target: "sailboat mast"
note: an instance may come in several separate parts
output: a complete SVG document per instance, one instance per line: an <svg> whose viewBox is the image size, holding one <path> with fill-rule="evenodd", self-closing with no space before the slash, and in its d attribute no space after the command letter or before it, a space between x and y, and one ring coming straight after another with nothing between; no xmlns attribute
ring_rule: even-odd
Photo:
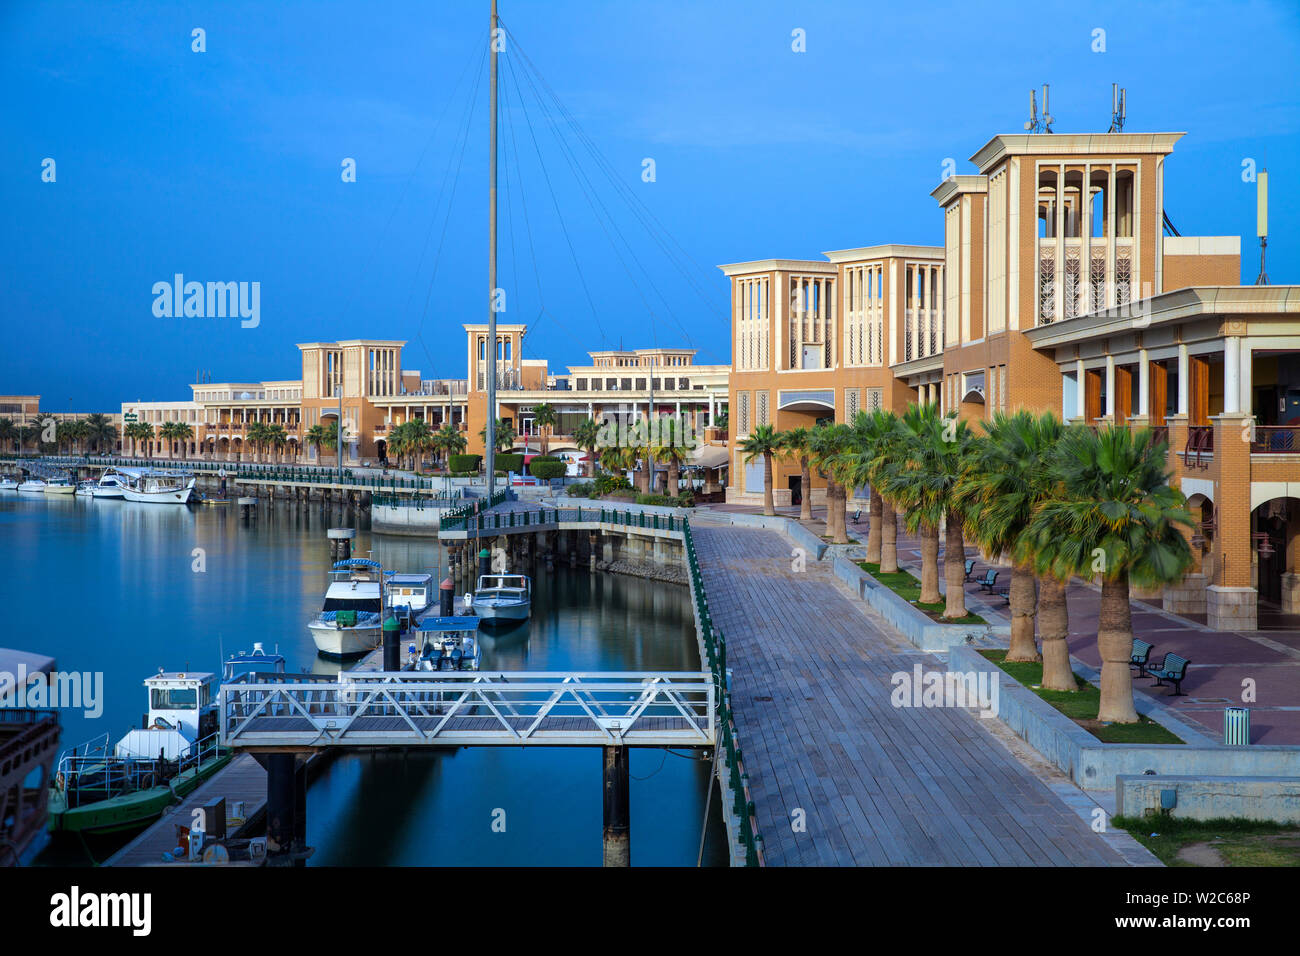
<svg viewBox="0 0 1300 956"><path fill-rule="evenodd" d="M495 472L496 419L497 411L496 392L498 368L495 300L497 284L496 274L497 232L497 152L498 114L497 99L498 67L497 57L498 39L497 0L491 0L490 42L490 115L489 212L489 252L488 265L489 305L487 357L489 361L486 436L486 487L489 501L494 492Z"/></svg>

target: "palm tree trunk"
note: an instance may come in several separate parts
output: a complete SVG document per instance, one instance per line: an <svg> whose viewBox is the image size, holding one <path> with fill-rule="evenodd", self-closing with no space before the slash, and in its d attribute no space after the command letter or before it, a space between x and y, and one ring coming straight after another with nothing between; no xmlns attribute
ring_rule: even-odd
<svg viewBox="0 0 1300 956"><path fill-rule="evenodd" d="M828 476L826 480L825 499L826 512L824 536L834 541L834 515L835 511L834 504L834 500L836 484L833 479Z"/></svg>
<svg viewBox="0 0 1300 956"><path fill-rule="evenodd" d="M920 538L922 565L921 585L919 603L926 604L938 604L942 599L938 586L938 560L939 532L937 526L923 523L920 527Z"/></svg>
<svg viewBox="0 0 1300 956"><path fill-rule="evenodd" d="M1042 644L1043 676L1042 689L1073 692L1078 690L1069 660L1068 635L1068 607L1066 595L1066 584L1047 574L1038 579L1040 598L1038 620L1039 633Z"/></svg>
<svg viewBox="0 0 1300 956"><path fill-rule="evenodd" d="M944 575L945 573L945 618L954 619L965 617L967 613L965 602L964 579L964 563L965 559L962 523L960 517L950 511L946 517Z"/></svg>
<svg viewBox="0 0 1300 956"><path fill-rule="evenodd" d="M897 517L893 505L882 497L880 571L884 573L895 573L899 572L897 545Z"/></svg>
<svg viewBox="0 0 1300 956"><path fill-rule="evenodd" d="M1130 664L1133 638L1127 571L1121 571L1113 578L1103 578L1098 629L1098 649L1102 661L1100 705L1098 719L1105 722L1134 723L1139 720L1134 704Z"/></svg>
<svg viewBox="0 0 1300 956"><path fill-rule="evenodd" d="M1010 628L1010 642L1006 661L1036 662L1042 659L1037 648L1034 635L1036 610L1035 577L1028 567L1014 566L1011 572L1010 588L1009 592L1011 621Z"/></svg>
<svg viewBox="0 0 1300 956"><path fill-rule="evenodd" d="M801 500L800 521L808 522L812 521L811 490L811 471L808 457L804 456L800 458L801 474Z"/></svg>
<svg viewBox="0 0 1300 956"><path fill-rule="evenodd" d="M676 498L679 494L679 488L680 466L676 458L669 460L667 478L669 496Z"/></svg>
<svg viewBox="0 0 1300 956"><path fill-rule="evenodd" d="M835 514L834 531L832 538L833 543L840 544L851 543L847 533L847 487L837 482L835 486L834 509Z"/></svg>
<svg viewBox="0 0 1300 956"><path fill-rule="evenodd" d="M770 453L764 453L764 516L775 516L773 491L772 458Z"/></svg>
<svg viewBox="0 0 1300 956"><path fill-rule="evenodd" d="M867 545L866 562L879 565L881 561L882 543L883 498L873 488L870 493L869 520L869 527Z"/></svg>

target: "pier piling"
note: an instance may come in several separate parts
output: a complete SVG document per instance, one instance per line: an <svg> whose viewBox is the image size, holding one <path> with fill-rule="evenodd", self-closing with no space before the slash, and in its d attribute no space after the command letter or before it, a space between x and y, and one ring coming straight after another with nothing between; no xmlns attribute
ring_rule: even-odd
<svg viewBox="0 0 1300 956"><path fill-rule="evenodd" d="M604 746L603 751L603 866L608 867L630 867L630 784L628 748L623 746Z"/></svg>

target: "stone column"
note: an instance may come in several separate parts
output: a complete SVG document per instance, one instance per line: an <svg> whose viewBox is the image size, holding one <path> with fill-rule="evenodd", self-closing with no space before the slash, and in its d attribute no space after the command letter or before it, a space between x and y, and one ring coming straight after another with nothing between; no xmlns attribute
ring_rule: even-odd
<svg viewBox="0 0 1300 956"><path fill-rule="evenodd" d="M1217 532L1215 536L1214 580L1207 590L1207 625L1224 630L1254 630L1257 626L1257 590L1252 585L1252 565L1254 553L1251 537L1250 443L1241 439L1249 417L1241 412L1225 413L1211 418L1214 430L1214 461L1218 474L1218 499L1215 503Z"/></svg>

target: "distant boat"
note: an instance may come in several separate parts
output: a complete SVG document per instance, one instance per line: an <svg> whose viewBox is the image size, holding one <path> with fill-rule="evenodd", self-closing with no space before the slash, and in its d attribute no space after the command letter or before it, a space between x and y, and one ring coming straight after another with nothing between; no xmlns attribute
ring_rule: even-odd
<svg viewBox="0 0 1300 956"><path fill-rule="evenodd" d="M519 574L480 575L471 603L474 612L487 624L514 622L527 619L531 612L531 582L527 576Z"/></svg>
<svg viewBox="0 0 1300 956"><path fill-rule="evenodd" d="M25 480L17 486L17 492L25 494L43 494L46 487L46 482L41 479L32 477Z"/></svg>
<svg viewBox="0 0 1300 956"><path fill-rule="evenodd" d="M126 482L124 478L110 470L105 472L98 480L89 479L78 484L76 492L77 496L99 499L123 499Z"/></svg>
<svg viewBox="0 0 1300 956"><path fill-rule="evenodd" d="M379 645L381 638L381 610L383 606L383 568L377 561L355 558L337 562L330 571L339 577L328 585L322 611L307 624L319 653L328 657L339 658L359 657Z"/></svg>
<svg viewBox="0 0 1300 956"><path fill-rule="evenodd" d="M124 480L122 487L123 497L128 501L142 503L185 504L190 500L196 480L192 475L180 471L145 468L119 467L108 470L105 475L114 474Z"/></svg>
<svg viewBox="0 0 1300 956"><path fill-rule="evenodd" d="M45 484L44 493L47 495L72 495L75 491L75 486L68 478L60 476L49 479Z"/></svg>
<svg viewBox="0 0 1300 956"><path fill-rule="evenodd" d="M1 478L0 479L0 491L17 491L19 486L19 482L11 477L6 476Z"/></svg>
<svg viewBox="0 0 1300 956"><path fill-rule="evenodd" d="M267 653L262 642L255 642L251 653L240 652L237 656L233 654L223 664L222 683L229 683L246 674L284 674L286 669L286 658L278 653Z"/></svg>

